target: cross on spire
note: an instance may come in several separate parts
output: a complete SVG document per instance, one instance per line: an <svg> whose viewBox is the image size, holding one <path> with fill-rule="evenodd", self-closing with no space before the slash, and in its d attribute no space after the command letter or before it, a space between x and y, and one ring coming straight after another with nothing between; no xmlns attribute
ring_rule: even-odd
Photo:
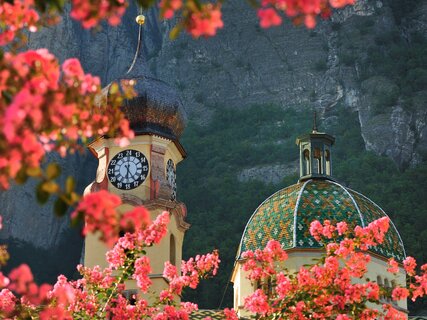
<svg viewBox="0 0 427 320"><path fill-rule="evenodd" d="M317 115L316 111L314 111L313 122L313 127L312 131L313 133L317 133L318 132L317 123Z"/></svg>

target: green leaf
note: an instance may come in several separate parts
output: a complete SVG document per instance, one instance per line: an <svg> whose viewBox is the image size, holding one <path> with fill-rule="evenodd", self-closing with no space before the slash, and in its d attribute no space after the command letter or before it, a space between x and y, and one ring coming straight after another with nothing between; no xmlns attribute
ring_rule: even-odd
<svg viewBox="0 0 427 320"><path fill-rule="evenodd" d="M41 183L37 186L36 191L36 198L39 204L44 204L48 201L50 194L43 189L43 187L44 183Z"/></svg>
<svg viewBox="0 0 427 320"><path fill-rule="evenodd" d="M247 0L247 1L251 7L252 6L254 8L259 8L260 6L259 2L256 0Z"/></svg>
<svg viewBox="0 0 427 320"><path fill-rule="evenodd" d="M52 181L47 181L42 183L41 187L43 190L44 191L50 194L58 192L59 188L58 184Z"/></svg>
<svg viewBox="0 0 427 320"><path fill-rule="evenodd" d="M119 91L119 85L115 82L114 82L110 85L109 92L112 96L113 95L117 94Z"/></svg>
<svg viewBox="0 0 427 320"><path fill-rule="evenodd" d="M155 2L155 0L137 0L138 4L144 8L146 9L152 6Z"/></svg>
<svg viewBox="0 0 427 320"><path fill-rule="evenodd" d="M51 163L47 166L46 171L47 179L50 180L57 178L60 175L61 171L60 166L56 163Z"/></svg>
<svg viewBox="0 0 427 320"><path fill-rule="evenodd" d="M65 192L68 194L73 192L75 188L75 181L73 177L72 176L68 176L66 180L65 187Z"/></svg>
<svg viewBox="0 0 427 320"><path fill-rule="evenodd" d="M28 176L25 169L20 169L22 170L19 170L15 178L16 183L18 184L22 184L26 182L28 178Z"/></svg>
<svg viewBox="0 0 427 320"><path fill-rule="evenodd" d="M55 202L54 205L54 212L57 216L61 217L64 216L68 209L68 205L62 198L58 197Z"/></svg>
<svg viewBox="0 0 427 320"><path fill-rule="evenodd" d="M32 168L28 168L26 169L26 173L28 176L35 177L39 177L41 175L41 171L40 167L36 167Z"/></svg>
<svg viewBox="0 0 427 320"><path fill-rule="evenodd" d="M72 219L71 220L71 226L73 227L77 227L81 225L81 222L85 221L84 220L84 214L82 212L78 212L77 216Z"/></svg>
<svg viewBox="0 0 427 320"><path fill-rule="evenodd" d="M173 27L169 34L169 38L172 40L175 40L178 36L182 30L182 29L181 25L177 25Z"/></svg>
<svg viewBox="0 0 427 320"><path fill-rule="evenodd" d="M73 192L69 195L69 201L70 199L71 203L75 203L79 201L80 200L80 196L77 193Z"/></svg>
<svg viewBox="0 0 427 320"><path fill-rule="evenodd" d="M201 10L202 8L202 2L201 4L200 0L194 0L192 1L194 5L195 5L198 10Z"/></svg>

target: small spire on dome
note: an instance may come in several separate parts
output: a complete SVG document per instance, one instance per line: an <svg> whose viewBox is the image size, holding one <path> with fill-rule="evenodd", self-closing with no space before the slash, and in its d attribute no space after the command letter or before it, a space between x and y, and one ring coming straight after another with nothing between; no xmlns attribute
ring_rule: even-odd
<svg viewBox="0 0 427 320"><path fill-rule="evenodd" d="M317 116L316 111L314 111L313 124L313 126L312 133L316 133L318 132L317 123Z"/></svg>

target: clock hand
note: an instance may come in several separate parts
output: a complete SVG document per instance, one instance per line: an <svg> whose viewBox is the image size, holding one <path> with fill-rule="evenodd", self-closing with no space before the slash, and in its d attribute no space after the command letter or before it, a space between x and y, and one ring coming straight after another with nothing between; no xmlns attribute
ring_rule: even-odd
<svg viewBox="0 0 427 320"><path fill-rule="evenodd" d="M126 164L124 165L127 171L126 175L126 179L130 178L129 177L130 171L129 167L130 169L130 165L129 163L127 167Z"/></svg>

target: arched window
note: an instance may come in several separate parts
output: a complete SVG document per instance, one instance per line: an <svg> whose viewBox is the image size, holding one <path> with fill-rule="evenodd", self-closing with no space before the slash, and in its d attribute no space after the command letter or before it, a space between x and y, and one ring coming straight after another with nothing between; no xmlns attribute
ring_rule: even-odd
<svg viewBox="0 0 427 320"><path fill-rule="evenodd" d="M386 277L384 280L384 287L388 292L390 289L390 284L388 279ZM387 301L389 302L391 299L387 297L386 300Z"/></svg>
<svg viewBox="0 0 427 320"><path fill-rule="evenodd" d="M383 297L383 295L381 291L383 286L383 282L381 277L379 274L377 277L377 283L380 288L380 299L384 298Z"/></svg>
<svg viewBox="0 0 427 320"><path fill-rule="evenodd" d="M325 152L325 159L326 165L325 163L326 167L326 173L327 175L331 175L331 167L330 154L330 150L327 149Z"/></svg>
<svg viewBox="0 0 427 320"><path fill-rule="evenodd" d="M386 288L390 288L389 280L386 278L384 281L384 287Z"/></svg>
<svg viewBox="0 0 427 320"><path fill-rule="evenodd" d="M172 265L176 265L176 247L175 238L173 234L171 234L170 237L170 255L169 260Z"/></svg>
<svg viewBox="0 0 427 320"><path fill-rule="evenodd" d="M314 159L314 168L313 173L322 174L322 160L321 151L319 148L315 148L314 151L313 155Z"/></svg>
<svg viewBox="0 0 427 320"><path fill-rule="evenodd" d="M310 174L310 151L307 149L306 148L303 152L303 156L304 162L303 167L304 173L303 171L303 176Z"/></svg>
<svg viewBox="0 0 427 320"><path fill-rule="evenodd" d="M383 283L382 279L380 275L378 275L377 278L377 283L380 287L381 285L382 287Z"/></svg>

